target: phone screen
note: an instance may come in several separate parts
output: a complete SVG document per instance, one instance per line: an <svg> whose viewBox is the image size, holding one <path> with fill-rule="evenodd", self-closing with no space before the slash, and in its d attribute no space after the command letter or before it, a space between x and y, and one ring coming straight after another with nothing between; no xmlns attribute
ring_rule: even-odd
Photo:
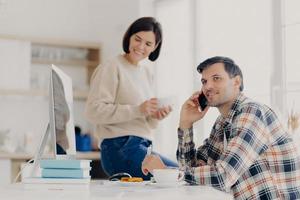
<svg viewBox="0 0 300 200"><path fill-rule="evenodd" d="M199 105L202 111L207 107L207 103L208 103L206 98L204 94L202 93L201 93L198 98Z"/></svg>

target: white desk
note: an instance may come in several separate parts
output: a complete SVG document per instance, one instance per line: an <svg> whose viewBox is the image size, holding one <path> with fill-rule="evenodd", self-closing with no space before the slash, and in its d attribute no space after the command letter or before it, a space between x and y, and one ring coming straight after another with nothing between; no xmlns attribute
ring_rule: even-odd
<svg viewBox="0 0 300 200"><path fill-rule="evenodd" d="M7 184L12 182L18 173L20 169L21 163L23 163L35 157L34 156L33 154L23 153L10 153L0 152L0 184ZM76 155L76 159L81 159L100 160L100 153L98 152L77 152Z"/></svg>
<svg viewBox="0 0 300 200"><path fill-rule="evenodd" d="M39 200L41 199L46 200L61 199L66 200L103 199L112 200L119 199L123 200L124 199L132 200L137 199L148 199L154 200L159 199L186 200L184 199L193 200L231 200L233 199L232 195L217 190L207 186L192 186L182 185L175 187L160 187L154 184L149 184L124 186L115 182L103 181L92 181L91 184L85 188L77 189L79 188L69 188L56 190L54 189L50 190L43 186L29 189L24 187L24 185L19 183L10 185L0 186L0 193L1 199L18 200Z"/></svg>

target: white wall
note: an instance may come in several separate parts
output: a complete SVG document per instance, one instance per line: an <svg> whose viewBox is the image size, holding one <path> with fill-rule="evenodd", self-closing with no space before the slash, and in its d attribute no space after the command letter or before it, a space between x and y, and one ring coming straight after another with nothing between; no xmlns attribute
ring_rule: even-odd
<svg viewBox="0 0 300 200"><path fill-rule="evenodd" d="M235 60L240 67L244 76L244 93L250 97L263 103L270 104L270 82L273 58L272 53L272 45L273 41L272 30L272 0L267 0L263 1L259 0L244 1L234 0L218 1L220 0L201 0L197 2L197 22L196 26L197 48L197 58L199 63L205 59L216 55L227 56ZM199 136L203 138L208 135L218 113L215 109L211 109L204 121L204 130ZM201 85L199 80L199 86Z"/></svg>
<svg viewBox="0 0 300 200"><path fill-rule="evenodd" d="M193 73L194 65L193 60L194 56L193 33L193 22L192 1L188 0L167 1L159 1L155 3L155 11L157 19L161 23L163 31L163 40L161 54L156 63L156 72L155 76L156 80L156 93L157 97L171 97L174 103L173 110L167 118L161 121L155 135L154 149L167 156L175 160L177 145L177 131L179 119L180 107L184 102L193 92Z"/></svg>
<svg viewBox="0 0 300 200"><path fill-rule="evenodd" d="M300 47L300 14L299 9L300 5L300 1L294 0L285 0L283 6L284 4L284 16L282 30L285 34L284 43L285 61L285 65L287 85L287 103L285 106L286 113L290 113L293 108L294 112L300 113L300 78L299 80L300 74L300 59L299 55Z"/></svg>
<svg viewBox="0 0 300 200"><path fill-rule="evenodd" d="M124 0L53 0L49 1L45 0L26 0L22 1L16 0L2 0L0 4L0 35L14 35L23 37L38 38L46 38L64 40L75 40L100 43L102 44L101 60L104 60L114 56L122 51L122 37L129 24L139 16L139 8L140 4L138 0L122 1ZM10 129L11 138L15 138L14 145L22 148L25 139L24 134L29 135L30 141L35 140L31 145L34 146L39 142L39 136L44 132L46 124L48 120L48 104L47 99L40 97L32 98L30 97L0 96L0 122L0 130ZM76 101L74 105L75 124L80 124L85 132L91 129L89 125L83 117L84 101ZM19 65L18 73L10 74L9 79L16 80L23 80L26 74L28 84L28 73L22 73L25 66ZM1 76L7 76L10 71L6 66L0 64L0 70ZM79 72L77 78L75 73L74 79L78 79L82 78ZM41 69L37 69L41 71L45 71ZM0 45L5 44L0 42ZM1 85L6 85L6 82ZM42 68L43 66L36 66Z"/></svg>
<svg viewBox="0 0 300 200"><path fill-rule="evenodd" d="M270 104L270 75L272 70L273 54L272 0L249 0L245 1L235 0L220 1L216 0L194 0L195 5L192 10L195 14L195 39L194 44L197 48L196 52L192 49L185 52L193 55L196 62L191 63L192 67L185 70L191 70L191 74L186 71L181 75L187 78L182 78L176 74L165 84L159 84L159 96L164 91L174 93L173 86L169 83L181 81L184 89L178 87L178 98L185 98L191 91L201 88L200 77L195 70L197 64L210 56L221 55L232 57L240 66L244 74L245 93L257 100ZM0 34L6 34L74 40L82 40L102 43L103 50L101 58L105 59L114 56L121 51L121 43L123 34L129 24L139 16L152 15L158 14L157 10L153 9L153 3L157 5L165 1L146 0L132 0L128 1L120 0L26 0L22 1L14 0L1 0L6 4L0 4ZM210 132L211 125L215 119L218 112L212 109L204 123L200 123L198 136L202 139ZM178 19L170 17L163 29L167 32L171 30L177 35L184 34L185 29L180 28ZM181 61L185 62L180 51L181 47L174 40L170 44L173 50L179 49L171 54ZM162 123L163 129L172 129L178 125L176 119L172 124ZM7 108L6 104L1 104L6 116L10 116L11 112ZM183 63L179 62L171 65L173 69L182 67ZM164 73L169 66L162 70L158 77L169 76ZM173 154L173 147L162 150L169 154ZM168 15L168 8L159 15ZM163 138L163 144L168 144L168 138ZM80 108L74 115L81 115ZM165 60L161 62L168 65L169 61ZM196 75L199 79L189 80ZM172 1L166 0L168 2L181 2L181 0ZM179 117L174 111L174 119ZM27 118L24 117L24 126ZM170 7L171 13L174 8ZM37 117L42 115L37 113ZM29 130L19 130L25 132ZM164 57L163 53L160 58Z"/></svg>
<svg viewBox="0 0 300 200"><path fill-rule="evenodd" d="M103 46L103 58L110 57L120 52L121 43L123 34L129 23L136 19L139 14L139 0L133 0L128 1L116 0L53 0L49 1L45 0L26 0L22 1L16 0L4 0L5 4L0 4L0 34L9 34L34 37L43 38L54 38L70 40L75 40L97 42L101 42Z"/></svg>
<svg viewBox="0 0 300 200"><path fill-rule="evenodd" d="M0 77L0 88L13 89L29 89L30 85L30 43L25 41L11 40L4 40L0 38L0 54L1 68L6 69L5 72L1 70ZM16 74L21 74L23 78L12 78ZM17 60L15 55L19 55Z"/></svg>

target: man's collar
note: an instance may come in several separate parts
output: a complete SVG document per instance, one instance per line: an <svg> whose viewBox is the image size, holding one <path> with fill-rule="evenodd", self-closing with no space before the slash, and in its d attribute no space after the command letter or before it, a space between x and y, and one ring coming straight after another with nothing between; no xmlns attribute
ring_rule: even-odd
<svg viewBox="0 0 300 200"><path fill-rule="evenodd" d="M242 93L240 92L236 99L234 101L231 107L231 108L228 113L226 117L225 118L224 117L222 121L229 123L232 123L232 120L234 115L238 109L240 104L246 99L246 96Z"/></svg>

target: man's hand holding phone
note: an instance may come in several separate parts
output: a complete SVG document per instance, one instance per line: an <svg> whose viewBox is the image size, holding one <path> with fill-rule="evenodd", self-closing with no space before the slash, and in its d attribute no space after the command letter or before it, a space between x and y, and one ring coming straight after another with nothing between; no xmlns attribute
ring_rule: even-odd
<svg viewBox="0 0 300 200"><path fill-rule="evenodd" d="M209 108L209 106L207 106L207 102L205 103L204 103L206 98L205 98L204 93L201 97L202 91L194 93L187 101L186 99L185 103L182 106L180 114L180 122L179 127L182 129L187 129L192 127L193 123L203 118L204 114L205 115ZM203 108L200 108L200 104L201 106ZM203 95L204 97L205 99L203 99ZM204 108L203 110L201 109Z"/></svg>

